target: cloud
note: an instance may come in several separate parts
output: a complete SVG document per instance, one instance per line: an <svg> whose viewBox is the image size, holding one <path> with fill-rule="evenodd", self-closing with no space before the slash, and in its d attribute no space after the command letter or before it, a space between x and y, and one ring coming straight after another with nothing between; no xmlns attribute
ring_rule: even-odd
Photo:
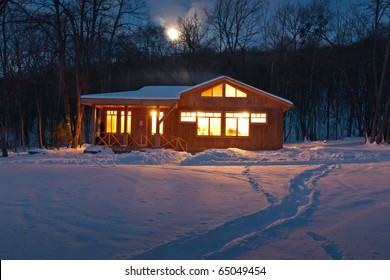
<svg viewBox="0 0 390 280"><path fill-rule="evenodd" d="M212 7L213 0L196 0L192 1L184 0L145 0L151 9L152 16L156 22L160 24L165 27L175 26L177 21L178 17L184 17L195 12L197 13L200 18L202 19L203 9Z"/></svg>

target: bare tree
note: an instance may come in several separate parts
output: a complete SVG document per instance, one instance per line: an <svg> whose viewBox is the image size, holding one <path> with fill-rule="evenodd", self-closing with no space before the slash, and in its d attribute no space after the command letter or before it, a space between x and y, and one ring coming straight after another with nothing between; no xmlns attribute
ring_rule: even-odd
<svg viewBox="0 0 390 280"><path fill-rule="evenodd" d="M134 52L134 47L139 53L139 57L145 62L153 64L163 60L167 56L170 54L170 46L165 35L164 28L151 22L150 21L147 25L141 26L136 30L132 36L127 36L122 38L121 47L125 53L124 55Z"/></svg>
<svg viewBox="0 0 390 280"><path fill-rule="evenodd" d="M178 27L180 35L179 36L179 40L183 46L185 52L190 54L190 56L194 55L202 46L202 41L207 31L202 28L200 20L198 17L197 13L192 14L194 15L190 15L184 18L180 17L178 19Z"/></svg>
<svg viewBox="0 0 390 280"><path fill-rule="evenodd" d="M226 53L228 67L231 67L233 59L237 51L241 51L245 52L247 48L255 42L255 38L260 32L258 27L259 21L260 23L261 12L264 7L265 3L263 0L217 0L214 8L210 11L205 10L210 30L212 33L212 41L215 48L219 53Z"/></svg>
<svg viewBox="0 0 390 280"><path fill-rule="evenodd" d="M65 118L67 126L67 134L73 136L72 147L77 147L82 131L82 121L84 110L79 97L88 92L91 87L92 75L92 69L100 65L100 77L104 77L104 88L109 88L111 77L111 65L113 61L113 51L118 33L136 24L137 19L143 17L143 6L139 1L135 0L128 1L124 0L115 1L105 0L82 0L78 1L66 0L56 0L46 1L36 0L33 6L38 12L32 12L27 4L23 10L46 32L48 39L52 41L53 53L57 58L52 65L59 75L60 81L60 91L63 96L63 102L65 110ZM103 68L107 74L101 74Z"/></svg>
<svg viewBox="0 0 390 280"><path fill-rule="evenodd" d="M387 66L390 54L390 0L375 0L370 3L368 8L373 11L373 15L372 34L373 38L372 55L373 80L375 100L374 101L374 109L371 127L370 143L374 142L378 143L382 142L382 134L388 121L388 105L383 106L384 102L383 97L387 75ZM387 22L388 28L387 27L386 41L387 41L383 56L382 67L378 66L378 56L380 55L378 52L378 41L380 37L381 28L383 21ZM381 110L387 107L387 113ZM389 97L389 101L385 103L390 104L390 94Z"/></svg>
<svg viewBox="0 0 390 280"><path fill-rule="evenodd" d="M10 93L8 84L9 82L9 36L10 14L10 10L7 6L7 1L1 3L0 10L0 22L1 26L0 43L0 53L1 69L2 85L1 92L2 90L1 99L0 110L1 112L0 121L2 133L1 135L2 145L2 156L7 158L8 154L8 133L9 105Z"/></svg>

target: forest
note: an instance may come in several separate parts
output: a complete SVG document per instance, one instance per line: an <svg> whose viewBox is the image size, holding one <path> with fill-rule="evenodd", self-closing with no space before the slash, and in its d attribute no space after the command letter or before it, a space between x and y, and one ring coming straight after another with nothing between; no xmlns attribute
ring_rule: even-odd
<svg viewBox="0 0 390 280"><path fill-rule="evenodd" d="M221 75L226 75L258 88L291 100L295 107L285 115L285 142L331 140L359 136L371 143L390 143L390 78L389 69L390 41L390 0L313 0L305 1L291 0L279 1L277 5L271 5L265 0L215 0L212 6L178 17L175 25L179 36L173 39L167 36L167 28L154 21L147 3L135 0L0 0L0 137L2 156L7 156L9 151L25 151L31 147L53 147L53 139L58 133L66 136L69 147L75 148L89 139L90 108L84 108L79 97L85 94L132 90L149 85L193 85Z"/></svg>

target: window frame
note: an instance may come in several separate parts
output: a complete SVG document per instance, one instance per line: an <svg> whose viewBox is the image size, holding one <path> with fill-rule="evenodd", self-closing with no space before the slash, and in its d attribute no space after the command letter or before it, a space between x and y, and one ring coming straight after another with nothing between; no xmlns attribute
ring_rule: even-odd
<svg viewBox="0 0 390 280"><path fill-rule="evenodd" d="M224 86L224 97L229 98L247 98L247 93L246 93L239 89L227 83L225 83ZM234 89L234 96L227 96L226 92L227 93L228 92L227 87L232 87L230 88ZM239 93L246 95L244 96L238 96Z"/></svg>
<svg viewBox="0 0 390 280"><path fill-rule="evenodd" d="M268 123L268 113L266 112L251 112L250 115L250 122L251 124L260 125L267 125ZM258 121L254 121L254 119L265 119L265 122ZM256 115L260 115L261 116L256 116ZM265 116L262 116L263 115Z"/></svg>
<svg viewBox="0 0 390 280"><path fill-rule="evenodd" d="M243 112L225 112L225 137L239 138L238 137L246 138L250 137L251 133L250 124L251 124L250 119L251 113ZM227 131L228 127L227 125L228 119L235 119L236 133L236 135L228 135ZM241 119L243 119L247 120L246 125L247 123L247 135L239 135L240 127L239 123L240 124L239 120Z"/></svg>
<svg viewBox="0 0 390 280"><path fill-rule="evenodd" d="M116 109L107 109L106 111L105 122L106 120L105 127L105 133L110 133L114 134L118 133L118 110ZM110 125L110 126L108 125L109 123ZM110 122L109 120L110 118ZM114 123L113 121L114 119ZM114 127L114 131L113 129Z"/></svg>
<svg viewBox="0 0 390 280"><path fill-rule="evenodd" d="M201 98L222 98L220 97L227 98L247 98L248 96L249 95L245 92L239 89L238 88L227 83L222 83L220 84L207 89L200 92ZM234 96L228 96L227 93L227 89L228 87L232 88L234 91ZM215 95L214 93L214 89L221 87L221 89L222 95ZM207 92L210 92L209 95L206 95Z"/></svg>
<svg viewBox="0 0 390 280"><path fill-rule="evenodd" d="M197 121L197 112L195 111L181 111L180 114L180 122L183 123L196 123ZM194 117L195 118L192 122L192 120L185 120L181 119L184 117L185 118L190 118ZM184 116L182 115L185 114ZM192 115L194 114L195 116Z"/></svg>
<svg viewBox="0 0 390 280"><path fill-rule="evenodd" d="M202 91L201 92L200 94L202 98L221 98L225 97L224 90L224 84L222 83ZM221 87L221 95L215 95L214 93L214 89ZM209 95L204 95L204 93L208 92L211 91L211 94Z"/></svg>
<svg viewBox="0 0 390 280"><path fill-rule="evenodd" d="M196 136L199 137L210 137L214 138L218 137L222 137L222 112L197 112L196 115ZM203 135L199 134L199 119L207 119L208 125L208 134ZM211 132L212 123L212 119L219 119L219 126L220 128L219 135L212 135Z"/></svg>
<svg viewBox="0 0 390 280"><path fill-rule="evenodd" d="M153 110L152 110L150 114L151 114L151 122L150 131L151 135L155 135L157 132L157 128L156 124L157 118L157 111ZM159 126L159 133L160 135L164 134L164 128L163 121ZM158 120L160 121L164 116L164 112L160 111L159 113L160 115Z"/></svg>
<svg viewBox="0 0 390 280"><path fill-rule="evenodd" d="M126 116L125 115L126 111L124 110L120 110L120 133L125 133L125 121ZM130 134L132 129L132 122L131 124L132 118L132 112L128 110L127 113L127 129L126 133ZM123 131L122 129L123 127Z"/></svg>

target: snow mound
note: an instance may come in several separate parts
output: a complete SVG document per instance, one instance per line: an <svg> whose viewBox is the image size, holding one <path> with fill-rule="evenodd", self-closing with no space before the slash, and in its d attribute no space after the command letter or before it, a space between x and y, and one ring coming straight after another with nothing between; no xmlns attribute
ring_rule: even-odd
<svg viewBox="0 0 390 280"><path fill-rule="evenodd" d="M384 160L390 160L390 147L383 145L365 145L362 139L348 139L344 141L334 141L326 142L320 141L295 144L286 144L282 150L251 151L241 150L236 148L222 149L210 149L187 158L180 165L196 166L195 165L275 165L286 164L319 164L326 163L330 164L337 163L350 163L358 161L365 162L378 162Z"/></svg>
<svg viewBox="0 0 390 280"><path fill-rule="evenodd" d="M235 148L230 148L228 149L211 149L198 153L191 157L187 158L180 163L183 165L232 165L236 164L241 165L242 162L254 161L256 157L256 153L250 151L242 150Z"/></svg>
<svg viewBox="0 0 390 280"><path fill-rule="evenodd" d="M85 145L81 148L73 149L62 148L58 150L40 149L34 149L27 153L10 153L9 158L0 158L0 164L10 164L14 163L23 164L68 164L85 165L89 164L96 165L127 165L131 164L152 165L162 165L169 164L189 166L236 166L257 165L261 166L268 165L301 164L317 164L352 163L357 161L362 162L377 162L385 160L390 160L390 146L373 144L365 144L362 138L339 141L330 141L326 142L320 141L284 145L284 149L278 150L254 151L241 150L236 148L220 149L209 149L194 155L184 152L175 151L167 149L150 149L146 148L141 151L133 151L129 153L115 154L111 148L102 146Z"/></svg>
<svg viewBox="0 0 390 280"><path fill-rule="evenodd" d="M159 149L147 149L144 151L132 151L131 153L127 153L118 155L116 160L117 164L134 164L153 165L174 164L178 164L190 156L190 154L183 152L179 152L171 150Z"/></svg>
<svg viewBox="0 0 390 280"><path fill-rule="evenodd" d="M114 153L110 147L105 146L101 146L89 145L84 151L84 153L96 154L99 153L107 155L113 155Z"/></svg>

